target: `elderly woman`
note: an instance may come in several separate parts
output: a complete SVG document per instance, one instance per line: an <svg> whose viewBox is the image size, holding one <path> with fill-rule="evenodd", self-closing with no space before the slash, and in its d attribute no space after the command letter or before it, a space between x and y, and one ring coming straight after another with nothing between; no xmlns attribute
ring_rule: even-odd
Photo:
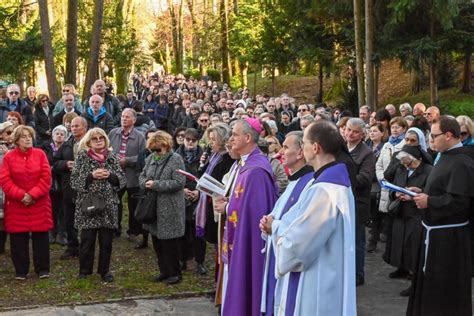
<svg viewBox="0 0 474 316"><path fill-rule="evenodd" d="M33 252L34 268L40 279L49 277L50 264L48 231L53 227L49 192L51 184L51 170L46 155L41 149L33 148L35 133L32 127L20 125L13 132L13 142L16 148L5 155L0 173L0 184L5 194L5 229L10 235L12 261L15 267L16 280L25 280L29 272L29 240L31 235Z"/></svg>
<svg viewBox="0 0 474 316"><path fill-rule="evenodd" d="M24 121L20 113L13 111L11 112L9 112L6 120L12 123L14 129L20 125L24 125Z"/></svg>
<svg viewBox="0 0 474 316"><path fill-rule="evenodd" d="M0 124L0 169L2 164L5 154L12 149L12 140L13 126L10 122L6 121L6 122ZM0 231L0 254L4 254L5 250L6 234L4 230L3 220L4 218L4 194L2 189L0 186L0 220L2 228Z"/></svg>
<svg viewBox="0 0 474 316"><path fill-rule="evenodd" d="M93 268L96 238L99 242L99 259L97 271L104 282L111 282L115 279L109 271L114 232L118 227L118 206L119 202L117 193L121 188L125 187L126 181L118 156L109 151L110 143L106 132L99 128L93 128L88 131L79 144L79 152L74 164L71 174L71 186L77 193L74 225L76 229L81 230L79 256L80 261L79 268L79 278L85 278L93 273ZM104 207L96 211L90 211L91 205L87 204L88 199L104 201Z"/></svg>
<svg viewBox="0 0 474 316"><path fill-rule="evenodd" d="M221 182L224 176L230 169L234 162L227 152L225 145L230 136L230 129L226 124L221 123L210 127L206 130L209 140L209 144L211 149L211 153L210 157L204 155L201 158L201 165L203 163L202 174L206 173L217 180ZM215 244L217 243L218 230L218 214L215 214L211 198L202 193L196 208L196 234L199 238L204 236L208 242Z"/></svg>
<svg viewBox="0 0 474 316"><path fill-rule="evenodd" d="M391 162L393 155L400 150L405 144L405 133L408 127L406 121L401 117L395 117L390 122L390 129L391 134L388 140L384 145L381 150L375 166L376 176L378 181L384 180L384 173L388 168ZM379 207L379 211L384 214L388 213L389 193L386 189L382 189L380 194ZM382 242L386 240L387 221L385 220L384 228L380 236L377 231L372 237L379 237Z"/></svg>
<svg viewBox="0 0 474 316"><path fill-rule="evenodd" d="M461 115L457 117L456 118L457 122L459 123L461 132L460 135L460 139L464 147L465 146L470 145L474 145L474 141L473 137L474 133L474 125L470 117L469 117L465 115Z"/></svg>
<svg viewBox="0 0 474 316"><path fill-rule="evenodd" d="M186 180L184 191L186 203L186 219L185 234L182 240L182 245L180 258L182 270L185 270L187 266L187 260L194 256L197 266L197 273L202 275L207 273L204 262L206 246L206 242L204 238L196 237L195 228L195 216L194 212L200 196L199 192L196 188L196 182L186 178ZM190 173L197 177L200 164L200 159L203 152L202 148L198 145L199 135L199 130L189 128L185 132L185 139L184 144L179 147L176 152L178 154L183 158L186 170L185 171Z"/></svg>
<svg viewBox="0 0 474 316"><path fill-rule="evenodd" d="M185 166L183 160L178 154L172 152L173 141L172 136L163 131L158 131L153 133L147 143L147 147L152 153L146 159L145 166L139 177L139 184L142 190L152 190L157 192L156 210L157 218L155 223L143 225L144 229L150 232L152 236L153 247L157 256L160 273L155 279L156 282L164 282L168 284L175 284L181 282L181 273L179 263L179 258L180 238L184 235L185 227L185 204L184 193L185 177L175 171L178 169L184 170Z"/></svg>
<svg viewBox="0 0 474 316"><path fill-rule="evenodd" d="M404 277L410 272L414 272L416 267L416 262L419 254L422 232L422 226L421 213L418 209L410 196L403 194L391 192L390 197L392 207L391 208L393 219L390 237L387 241L386 253L384 257L389 264L398 269L390 274L391 277ZM387 180L401 187L415 187L424 188L428 177L432 168L430 157L424 153L420 146L413 142L402 147L401 151L395 155L397 162L396 170L390 174L385 174ZM411 291L411 286L399 293L402 296L408 296ZM407 131L407 138L410 134Z"/></svg>
<svg viewBox="0 0 474 316"><path fill-rule="evenodd" d="M50 243L55 243L57 242L63 245L67 244L65 233L65 229L62 225L63 223L62 192L60 182L59 174L52 172L52 184L50 194L52 205L54 228L50 232ZM52 168L54 158L56 155L59 149L66 140L68 133L66 127L62 125L57 125L52 132L52 142L43 144L42 148L45 152L48 158L48 162Z"/></svg>

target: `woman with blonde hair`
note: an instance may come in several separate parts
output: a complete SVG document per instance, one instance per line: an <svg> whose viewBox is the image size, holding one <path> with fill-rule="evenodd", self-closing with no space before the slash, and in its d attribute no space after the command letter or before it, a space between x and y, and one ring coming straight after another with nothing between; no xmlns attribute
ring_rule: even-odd
<svg viewBox="0 0 474 316"><path fill-rule="evenodd" d="M457 122L459 123L461 132L460 135L460 139L463 145L463 146L470 145L474 145L474 141L473 137L474 133L474 126L473 122L470 117L469 117L465 115L461 115L457 117L456 118Z"/></svg>
<svg viewBox="0 0 474 316"><path fill-rule="evenodd" d="M71 174L71 187L77 192L74 227L81 231L79 257L80 261L79 278L85 278L93 272L95 244L97 238L99 243L99 259L97 272L101 275L102 281L111 282L115 279L109 271L114 231L118 228L118 206L119 202L117 192L125 186L126 180L117 155L109 151L110 141L105 131L99 128L91 128L79 143L79 152Z"/></svg>
<svg viewBox="0 0 474 316"><path fill-rule="evenodd" d="M143 228L151 233L152 237L153 246L157 256L160 273L155 279L156 282L163 282L167 284L175 284L181 282L181 271L179 263L181 239L185 231L185 202L184 195L185 177L175 171L178 169L184 170L185 166L182 157L172 151L173 143L173 137L164 131L159 130L150 137L147 141L147 148L152 152L146 159L145 166L139 177L139 185L142 190L148 190L157 192L156 209L156 221L152 223L144 224Z"/></svg>
<svg viewBox="0 0 474 316"><path fill-rule="evenodd" d="M13 142L16 147L5 155L0 173L0 184L5 194L5 231L10 234L11 255L15 270L17 280L25 280L29 272L29 240L31 235L33 254L34 268L39 278L48 278L50 266L49 238L48 232L53 226L51 203L49 192L51 184L51 170L46 155L41 149L33 148L35 133L32 127L21 125L13 130Z"/></svg>

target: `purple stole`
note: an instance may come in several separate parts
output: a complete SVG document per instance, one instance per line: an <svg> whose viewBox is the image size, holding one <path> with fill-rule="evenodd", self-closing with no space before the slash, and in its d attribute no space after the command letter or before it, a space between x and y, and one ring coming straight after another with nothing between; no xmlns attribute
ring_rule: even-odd
<svg viewBox="0 0 474 316"><path fill-rule="evenodd" d="M323 182L333 183L350 187L349 179L347 177L347 169L345 165L341 163L335 162L331 162L323 167L314 174L315 179L312 184ZM300 277L301 272L290 272L287 294L285 316L293 316L296 304L296 299Z"/></svg>
<svg viewBox="0 0 474 316"><path fill-rule="evenodd" d="M269 273L267 286L266 311L266 315L273 316L274 294L276 284L276 280L272 272L275 271L275 256L273 248L269 256L269 267L268 269ZM312 170L307 173L303 175L299 178L297 183L293 189L283 209L282 208L281 216L277 219L281 219L298 200L302 192L306 185L310 180L313 176L314 172Z"/></svg>

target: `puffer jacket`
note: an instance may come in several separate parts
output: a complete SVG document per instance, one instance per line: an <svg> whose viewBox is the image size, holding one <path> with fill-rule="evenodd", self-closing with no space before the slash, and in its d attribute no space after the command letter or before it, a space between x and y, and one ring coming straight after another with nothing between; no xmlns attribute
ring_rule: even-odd
<svg viewBox="0 0 474 316"><path fill-rule="evenodd" d="M380 154L375 167L377 180L380 181L384 179L384 173L390 164L394 153L399 152L405 144L405 140L403 140L396 145L392 145L390 142L385 143L381 150ZM384 213L388 213L388 205L390 201L389 198L389 191L382 189L380 194L379 211Z"/></svg>
<svg viewBox="0 0 474 316"><path fill-rule="evenodd" d="M41 149L31 148L24 152L17 148L5 154L0 172L0 183L5 194L5 202L4 206L5 218L5 230L9 233L34 232L45 232L50 230L53 226L51 202L49 193L51 185L51 170L46 155ZM34 199L35 203L27 207L21 202L26 192Z"/></svg>

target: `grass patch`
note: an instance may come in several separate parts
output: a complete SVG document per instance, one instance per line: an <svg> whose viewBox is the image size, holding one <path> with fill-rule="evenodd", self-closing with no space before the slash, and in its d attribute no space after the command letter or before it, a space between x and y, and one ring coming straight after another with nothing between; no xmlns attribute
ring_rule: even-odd
<svg viewBox="0 0 474 316"><path fill-rule="evenodd" d="M79 271L79 259L65 260L58 259L65 248L58 245L51 245L51 278L39 280L33 270L32 261L30 265L30 273L26 281L14 281L14 268L11 260L8 241L6 253L0 256L0 310L10 308L38 305L80 304L136 296L163 296L178 295L184 292L201 292L214 290L214 247L209 244L206 260L206 264L210 273L206 276L198 276L195 272L195 264L193 260L188 261L188 270L183 273L183 282L177 285L169 286L162 283L154 283L153 278L158 272L156 256L151 245L150 239L148 249L140 250L134 250L135 243L130 242L125 236L113 240L113 250L110 269L115 278L115 282L108 284L102 282L99 275L95 274L85 279L77 279ZM125 210L122 227L122 231L126 230L128 218ZM95 268L97 264L98 247L96 253Z"/></svg>

